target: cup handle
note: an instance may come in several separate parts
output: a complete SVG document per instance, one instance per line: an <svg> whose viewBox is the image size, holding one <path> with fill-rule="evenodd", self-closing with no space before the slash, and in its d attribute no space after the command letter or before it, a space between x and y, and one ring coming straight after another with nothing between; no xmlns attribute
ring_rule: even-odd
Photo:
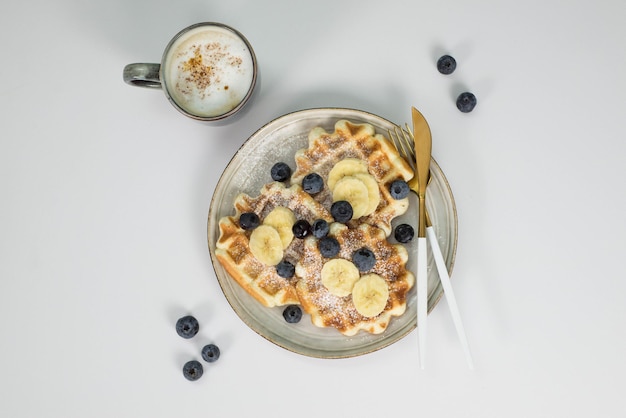
<svg viewBox="0 0 626 418"><path fill-rule="evenodd" d="M124 82L128 84L140 87L161 89L162 85L160 79L160 64L152 63L133 63L125 66L123 73Z"/></svg>

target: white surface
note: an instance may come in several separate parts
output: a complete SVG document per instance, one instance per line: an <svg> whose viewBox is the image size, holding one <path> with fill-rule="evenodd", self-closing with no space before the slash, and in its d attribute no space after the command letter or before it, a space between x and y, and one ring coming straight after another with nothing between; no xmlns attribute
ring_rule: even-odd
<svg viewBox="0 0 626 418"><path fill-rule="evenodd" d="M0 96L1 100L0 207L0 384L2 417L201 417L245 417L264 411L278 417L358 416L485 417L625 417L626 281L622 271L626 229L624 115L626 111L626 34L624 1L571 2L517 1L375 2L199 1L104 1L82 2L37 0L7 4L0 16ZM207 250L205 227L212 190L232 154L249 135L270 119L292 110L320 106L361 108L398 122L409 121L412 104L424 113L433 132L433 155L445 172L455 194L459 218L459 246L452 279L477 368L469 371L444 299L429 317L427 369L419 370L417 339L409 337L377 353L348 360L314 360L282 350L250 331L230 309L215 280ZM187 25L207 19L228 24L243 32L255 48L262 74L259 94L243 120L233 125L210 128L181 116L159 91L144 91L122 83L122 67L129 62L157 62L170 37ZM210 341L220 345L222 355L197 383L184 380L180 367ZM174 331L175 319L189 312L202 321L200 335L183 341ZM453 99L464 88L478 95L478 107L470 114L459 113ZM445 51L456 57L459 66L452 76L440 76L433 63ZM594 230L594 246L582 245Z"/></svg>

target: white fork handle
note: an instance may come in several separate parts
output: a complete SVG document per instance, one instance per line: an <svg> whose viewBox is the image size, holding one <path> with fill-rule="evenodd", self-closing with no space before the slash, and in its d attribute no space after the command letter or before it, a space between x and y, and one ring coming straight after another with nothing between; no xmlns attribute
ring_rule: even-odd
<svg viewBox="0 0 626 418"><path fill-rule="evenodd" d="M418 273L417 276L417 319L418 335L419 351L420 367L424 370L425 362L425 357L427 316L428 312L427 308L428 300L428 281L427 258L427 239L424 237L418 237L417 244L418 249L417 266Z"/></svg>
<svg viewBox="0 0 626 418"><path fill-rule="evenodd" d="M438 271L440 279L449 307L453 321L465 355L469 368L473 370L474 368L473 362L464 328L454 293L452 287L448 271L439 246L436 234L433 227L431 226L426 228L427 235Z"/></svg>

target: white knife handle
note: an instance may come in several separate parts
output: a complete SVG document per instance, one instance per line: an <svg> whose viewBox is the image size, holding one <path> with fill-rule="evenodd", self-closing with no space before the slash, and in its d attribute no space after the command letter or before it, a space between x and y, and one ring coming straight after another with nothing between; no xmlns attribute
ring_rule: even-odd
<svg viewBox="0 0 626 418"><path fill-rule="evenodd" d="M420 367L424 370L425 362L425 354L427 323L428 305L428 272L427 265L428 261L427 256L427 241L425 237L419 237L417 242L418 246L417 268L418 272L417 277L417 319L418 335L419 351Z"/></svg>
<svg viewBox="0 0 626 418"><path fill-rule="evenodd" d="M474 369L472 357L469 348L469 346L454 293L452 287L448 271L439 246L436 234L433 227L430 226L426 228L427 235L438 271L440 279L449 307L453 321L465 355L469 368Z"/></svg>

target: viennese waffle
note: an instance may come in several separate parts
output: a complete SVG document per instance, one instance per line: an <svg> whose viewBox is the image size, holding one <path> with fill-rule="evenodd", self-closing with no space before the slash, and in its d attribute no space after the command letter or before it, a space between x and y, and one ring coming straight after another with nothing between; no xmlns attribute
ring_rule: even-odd
<svg viewBox="0 0 626 418"><path fill-rule="evenodd" d="M330 235L336 238L340 245L340 251L337 257L350 260L354 252L363 247L370 248L376 257L376 263L366 274L374 273L383 278L390 291L382 312L372 317L363 316L356 308L352 295L341 297L334 295L323 285L321 271L327 260L319 252L315 239L307 238L304 245L304 253L296 268L296 274L300 277L297 286L297 293L304 310L311 315L312 322L319 327L334 327L344 334L350 336L355 334L361 329L377 335L386 329L392 317L401 315L405 312L407 295L415 281L413 274L405 268L408 257L407 250L401 244L392 244L387 241L382 230L367 224L362 224L356 228L350 228L343 224L332 223Z"/></svg>
<svg viewBox="0 0 626 418"><path fill-rule="evenodd" d="M391 317L405 313L407 293L414 284L414 276L406 269L407 253L402 245L388 243L387 238L392 232L391 220L407 211L409 198L393 198L388 189L393 180L408 180L413 176L413 172L391 143L381 135L375 133L374 126L367 124L355 124L345 120L336 122L334 132L327 133L323 128L313 128L309 135L309 147L296 152L295 159L296 166L288 187L278 182L269 183L262 188L257 198L242 194L235 199L235 215L222 218L219 223L220 234L215 255L228 272L243 288L264 305L269 307L300 303L305 311L309 313L314 324L321 327L333 327L346 335L353 335L360 330L380 334L388 325ZM277 257L264 263L250 251L253 231L245 230L238 224L241 213L252 212L258 214L262 226L270 213L278 207L288 207L295 216L285 225L292 225L295 219L304 219L311 223L319 218L331 223L329 236L336 239L340 247L338 254L326 257L319 252L319 239L309 235L306 239L281 239L288 242L280 256L295 265L295 276L283 279L276 271ZM322 270L330 260L345 260L344 264L352 265L352 254L361 247L371 250L376 260L374 266L356 272L354 290L369 279L382 288L383 302L376 311L357 309L368 296L362 293L376 287L360 286L358 298L349 288L347 295L336 296L324 284ZM333 221L330 208L339 190L342 196L362 200L364 194L354 197L349 186L358 177L366 186L356 184L365 191L367 204L361 208L362 216L357 216L344 224ZM302 181L309 173L318 173L324 180L324 187L319 193L309 194L303 190ZM348 160L359 163L364 167L355 170L353 164L341 165ZM281 243L276 237L274 248ZM342 279L336 273L334 279Z"/></svg>
<svg viewBox="0 0 626 418"><path fill-rule="evenodd" d="M309 136L309 147L296 152L295 159L297 168L291 178L292 183L301 184L302 180L308 173L315 172L327 179L331 171L337 162L347 159L354 158L365 162L369 172L375 179L379 186L380 202L375 211L369 215L357 220L357 223L365 223L382 228L388 237L391 232L391 221L398 216L404 214L408 208L409 203L408 198L397 200L390 196L389 185L395 180L410 180L414 174L407 162L401 157L392 143L380 134L376 134L374 127L369 124L354 124L346 120L341 120L336 123L334 132L326 132L322 127L317 127L311 130ZM313 198L329 207L332 202L332 195L327 187Z"/></svg>
<svg viewBox="0 0 626 418"><path fill-rule="evenodd" d="M277 274L275 266L268 265L258 260L252 253L250 249L250 238L251 232L244 230L239 224L239 218L242 213L253 212L257 214L261 220L265 219L271 211L278 207L287 207L300 219L305 219L310 222L320 219L332 221L330 213L298 185L287 187L283 184L278 182L273 182L264 186L256 198L243 193L237 196L234 203L235 215L221 218L219 224L220 236L216 244L216 256L227 271L243 288L265 306L271 307L300 303L295 288L297 277L289 279L281 277ZM293 239L284 250L284 258L295 265L300 258L303 250L303 240Z"/></svg>

